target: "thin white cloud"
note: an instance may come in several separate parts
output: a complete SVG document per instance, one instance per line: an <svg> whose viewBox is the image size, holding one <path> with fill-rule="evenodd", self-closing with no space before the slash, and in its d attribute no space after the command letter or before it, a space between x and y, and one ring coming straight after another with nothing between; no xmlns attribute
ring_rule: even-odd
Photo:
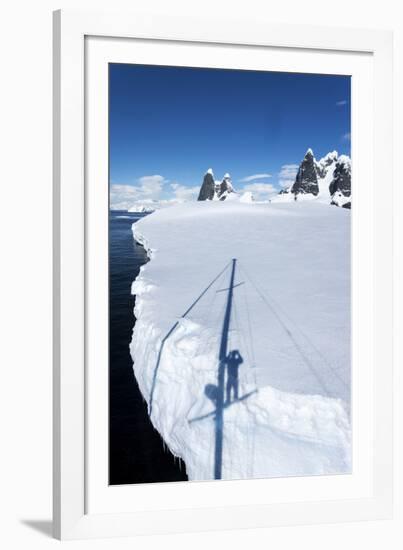
<svg viewBox="0 0 403 550"><path fill-rule="evenodd" d="M346 133L342 135L342 140L345 141L351 141L351 133L349 132Z"/></svg>
<svg viewBox="0 0 403 550"><path fill-rule="evenodd" d="M277 194L277 191L273 184L264 182L254 182L256 183L251 183L244 186L240 191L243 192L251 192L256 200L267 200L273 195Z"/></svg>
<svg viewBox="0 0 403 550"><path fill-rule="evenodd" d="M243 178L240 180L238 181L243 182L249 182L258 179L271 178L272 176L271 174L265 173L257 173L259 174L254 174Z"/></svg>
<svg viewBox="0 0 403 550"><path fill-rule="evenodd" d="M178 183L172 183L170 186L176 199L181 201L194 200L196 199L199 192L200 188L199 186L190 187L182 185Z"/></svg>
<svg viewBox="0 0 403 550"><path fill-rule="evenodd" d="M286 188L290 186L295 182L295 178L297 174L299 168L299 164L287 164L282 166L280 171L278 175L278 183L281 188Z"/></svg>
<svg viewBox="0 0 403 550"><path fill-rule="evenodd" d="M164 183L169 182L163 176L159 175L153 175L149 176L144 176L138 179L140 191L145 197L152 198L158 198L162 190Z"/></svg>
<svg viewBox="0 0 403 550"><path fill-rule="evenodd" d="M347 105L348 101L346 100L341 100L336 102L336 106L343 106Z"/></svg>
<svg viewBox="0 0 403 550"><path fill-rule="evenodd" d="M141 176L137 181L137 185L119 184L112 184L110 188L110 205L112 209L118 209L125 210L131 207L135 202L143 200L155 200L159 199L163 191L164 185L169 182L162 175Z"/></svg>

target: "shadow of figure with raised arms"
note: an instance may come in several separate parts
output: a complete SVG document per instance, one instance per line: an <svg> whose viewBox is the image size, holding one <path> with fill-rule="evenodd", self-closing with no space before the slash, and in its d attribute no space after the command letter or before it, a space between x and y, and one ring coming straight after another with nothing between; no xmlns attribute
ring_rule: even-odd
<svg viewBox="0 0 403 550"><path fill-rule="evenodd" d="M226 404L229 404L231 401L231 393L233 393L233 400L238 400L239 376L239 366L243 363L243 359L241 355L238 350L233 350L229 352L226 360L227 368L226 400Z"/></svg>

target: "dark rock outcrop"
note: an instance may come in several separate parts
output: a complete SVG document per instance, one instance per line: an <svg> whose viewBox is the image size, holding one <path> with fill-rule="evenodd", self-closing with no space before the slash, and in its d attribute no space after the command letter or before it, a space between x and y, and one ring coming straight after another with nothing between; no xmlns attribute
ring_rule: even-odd
<svg viewBox="0 0 403 550"><path fill-rule="evenodd" d="M225 174L220 186L218 193L218 198L219 196L220 200L225 200L228 194L232 192L233 190L232 184L231 181L230 176L229 174Z"/></svg>
<svg viewBox="0 0 403 550"><path fill-rule="evenodd" d="M212 171L210 170L205 174L198 198L198 201L213 200L215 191L215 183Z"/></svg>
<svg viewBox="0 0 403 550"><path fill-rule="evenodd" d="M337 162L336 165L333 176L333 179L329 186L329 192L332 197L336 192L340 191L344 196L349 197L351 194L351 165L349 160L347 157L341 156Z"/></svg>
<svg viewBox="0 0 403 550"><path fill-rule="evenodd" d="M304 194L309 193L315 196L319 195L319 190L317 172L315 159L312 150L309 148L303 160L300 165L295 182L291 188L291 192L296 195L302 193Z"/></svg>

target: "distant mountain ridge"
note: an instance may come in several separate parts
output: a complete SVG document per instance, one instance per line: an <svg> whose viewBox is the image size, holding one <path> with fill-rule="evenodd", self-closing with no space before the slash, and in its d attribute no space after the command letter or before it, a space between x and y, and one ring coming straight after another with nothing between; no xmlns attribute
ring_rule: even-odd
<svg viewBox="0 0 403 550"><path fill-rule="evenodd" d="M303 159L300 164L294 183L286 189L281 190L279 194L271 200L274 202L282 202L302 200L318 199L329 204L351 209L351 159L346 155L338 155L337 151L330 152L324 157L318 161L316 160L312 149L308 149Z"/></svg>
<svg viewBox="0 0 403 550"><path fill-rule="evenodd" d="M337 151L332 151L317 161L311 148L309 148L299 166L294 183L290 186L280 191L278 195L271 199L271 202L284 202L316 199L329 204L349 209L351 208L351 159L346 155L339 155ZM210 167L205 173L197 201L214 200L225 200L234 191L229 173L225 174L222 181L215 180L213 171Z"/></svg>
<svg viewBox="0 0 403 550"><path fill-rule="evenodd" d="M199 201L210 201L241 200L239 202L260 204L270 202L283 202L313 200L349 209L351 208L351 159L346 155L339 155L337 151L331 151L317 162L312 149L309 148L300 164L293 184L282 190L275 196L265 200L257 200L251 191L235 190L229 173L225 173L222 180L215 180L212 168L208 169L204 175L197 199ZM136 201L128 211L133 212L151 212L157 209L187 201L183 199L174 199L156 200L144 199L140 201Z"/></svg>

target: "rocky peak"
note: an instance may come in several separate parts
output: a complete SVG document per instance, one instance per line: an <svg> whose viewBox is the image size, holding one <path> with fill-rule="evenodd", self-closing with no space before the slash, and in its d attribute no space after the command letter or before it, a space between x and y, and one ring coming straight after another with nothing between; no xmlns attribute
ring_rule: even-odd
<svg viewBox="0 0 403 550"><path fill-rule="evenodd" d="M351 162L350 158L345 155L341 155L338 159L336 163L335 169L333 175L333 179L329 186L329 192L331 196L332 196L339 192L346 197L350 197L351 193Z"/></svg>
<svg viewBox="0 0 403 550"><path fill-rule="evenodd" d="M296 195L309 193L315 196L318 195L319 191L317 174L316 163L312 149L309 148L306 153L299 167L295 182L291 188L291 192Z"/></svg>
<svg viewBox="0 0 403 550"><path fill-rule="evenodd" d="M230 175L229 173L226 173L223 178L222 183L221 181L220 188L218 194L218 198L219 196L220 200L224 200L227 196L229 193L233 192L233 188Z"/></svg>
<svg viewBox="0 0 403 550"><path fill-rule="evenodd" d="M210 167L204 176L203 182L199 192L198 201L210 200L214 200L215 190L215 184L213 171Z"/></svg>
<svg viewBox="0 0 403 550"><path fill-rule="evenodd" d="M203 182L201 186L198 198L198 201L211 200L225 200L229 193L233 193L234 189L231 181L231 177L229 173L225 173L223 179L220 181L214 179L214 175L213 171L210 167L204 175Z"/></svg>

